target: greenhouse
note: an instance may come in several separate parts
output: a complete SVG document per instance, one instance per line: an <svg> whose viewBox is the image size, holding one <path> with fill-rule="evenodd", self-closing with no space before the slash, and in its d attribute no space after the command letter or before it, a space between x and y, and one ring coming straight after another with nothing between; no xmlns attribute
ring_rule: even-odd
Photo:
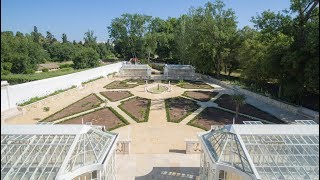
<svg viewBox="0 0 320 180"><path fill-rule="evenodd" d="M85 125L56 125L41 124L37 125L2 125L1 130L1 179L108 179L112 180L115 179L115 149L118 136L117 134L101 131L102 127Z"/></svg>
<svg viewBox="0 0 320 180"><path fill-rule="evenodd" d="M206 180L217 179L222 180L267 179L319 179L319 124L311 124L309 120L306 124L296 124L280 125L252 123L228 125L199 134L199 138L201 142L203 151L201 155L200 180Z"/></svg>
<svg viewBox="0 0 320 180"><path fill-rule="evenodd" d="M189 65L167 65L167 63L164 67L164 76L169 79L187 79L192 80L192 79L195 75L195 68L193 66Z"/></svg>
<svg viewBox="0 0 320 180"><path fill-rule="evenodd" d="M151 76L151 67L149 65L141 64L123 64L119 72L120 76L127 77L147 78Z"/></svg>

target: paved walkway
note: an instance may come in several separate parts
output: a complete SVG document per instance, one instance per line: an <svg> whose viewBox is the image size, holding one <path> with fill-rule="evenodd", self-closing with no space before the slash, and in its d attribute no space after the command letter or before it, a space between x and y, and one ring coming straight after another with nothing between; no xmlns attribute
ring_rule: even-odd
<svg viewBox="0 0 320 180"><path fill-rule="evenodd" d="M126 140L129 138L131 141L131 154L160 154L175 153L179 152L181 153L185 153L185 139L197 139L197 133L204 131L194 127L179 123L175 123L167 122L166 117L165 106L163 98L156 99L154 98L151 103L149 118L148 122L132 124L128 126L125 126L112 131L119 133L120 140Z"/></svg>
<svg viewBox="0 0 320 180"><path fill-rule="evenodd" d="M120 155L116 155L116 163L117 179L120 180L195 180L199 174L200 158L200 154L176 154L140 154Z"/></svg>

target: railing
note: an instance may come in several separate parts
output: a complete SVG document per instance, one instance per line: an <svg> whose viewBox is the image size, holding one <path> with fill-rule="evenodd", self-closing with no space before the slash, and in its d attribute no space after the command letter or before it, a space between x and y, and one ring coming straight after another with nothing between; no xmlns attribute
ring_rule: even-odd
<svg viewBox="0 0 320 180"><path fill-rule="evenodd" d="M124 141L119 141L117 142L116 151L117 154L130 154L130 145L131 141L129 140L122 140Z"/></svg>

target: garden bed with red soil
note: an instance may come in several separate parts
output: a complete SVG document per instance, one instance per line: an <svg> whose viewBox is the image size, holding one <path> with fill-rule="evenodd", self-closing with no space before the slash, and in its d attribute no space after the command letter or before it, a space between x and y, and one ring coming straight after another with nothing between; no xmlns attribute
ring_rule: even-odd
<svg viewBox="0 0 320 180"><path fill-rule="evenodd" d="M274 116L255 107L249 104L245 104L239 107L239 113L241 113L258 118L271 122L280 124L284 123L284 122ZM235 111L236 104L233 101L231 96L227 94L223 94L223 95L218 98L218 99L214 101L216 103L221 107L234 111Z"/></svg>
<svg viewBox="0 0 320 180"><path fill-rule="evenodd" d="M185 96L199 101L206 102L208 101L212 98L219 94L218 92L208 91L186 91L182 94Z"/></svg>
<svg viewBox="0 0 320 180"><path fill-rule="evenodd" d="M109 89L126 89L133 88L140 85L144 85L145 84L145 80L141 79L125 79L127 80L119 81L114 81L110 83L105 86L104 87L104 88ZM149 83L155 82L152 80L148 80L148 84Z"/></svg>
<svg viewBox="0 0 320 180"><path fill-rule="evenodd" d="M122 102L121 103L118 107L131 117L133 119L137 122L147 122L149 117L150 108L151 100L149 99L138 97L134 97Z"/></svg>
<svg viewBox="0 0 320 180"><path fill-rule="evenodd" d="M42 120L42 121L47 122L53 121L59 119L69 116L85 111L98 107L103 102L99 97L94 94L91 94L75 102L59 111L53 114Z"/></svg>
<svg viewBox="0 0 320 180"><path fill-rule="evenodd" d="M184 119L186 117L196 110L200 107L195 101L191 100L181 97L174 97L176 98L165 99L165 104L167 119L168 122L174 122L178 123Z"/></svg>
<svg viewBox="0 0 320 180"><path fill-rule="evenodd" d="M94 125L98 125L105 126L106 130L110 130L109 131L114 129L125 125L129 123L121 117L118 113L113 113L115 112L113 109L109 108L103 108L90 113L73 118L65 121L61 122L61 124L82 124L82 120L83 120L83 124L86 124L87 122L91 122L93 126Z"/></svg>
<svg viewBox="0 0 320 180"><path fill-rule="evenodd" d="M213 89L213 87L201 81L179 81L179 83L175 84L178 86L182 88L189 89Z"/></svg>
<svg viewBox="0 0 320 180"><path fill-rule="evenodd" d="M220 109L211 107L209 107L205 109L192 120L187 124L190 125L206 130L210 130L211 129L211 125L223 125L232 124L233 122L233 117L235 117L235 114L230 112L224 111ZM253 121L255 120L246 117L240 116L238 116L237 120L234 122L237 124L243 124L243 121Z"/></svg>
<svg viewBox="0 0 320 180"><path fill-rule="evenodd" d="M105 92L100 92L100 94L107 98L109 100L113 102L117 101L133 96L133 94L132 94L128 91L103 91Z"/></svg>

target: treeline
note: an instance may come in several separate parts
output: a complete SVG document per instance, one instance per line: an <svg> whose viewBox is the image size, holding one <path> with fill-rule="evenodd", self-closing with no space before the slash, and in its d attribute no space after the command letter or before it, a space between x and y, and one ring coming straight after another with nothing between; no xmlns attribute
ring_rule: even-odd
<svg viewBox="0 0 320 180"><path fill-rule="evenodd" d="M109 43L97 43L96 38L94 35L93 31L89 31L84 34L84 42L69 42L66 34L62 34L61 43L48 31L47 31L45 36L38 32L37 26L34 26L34 31L29 34L24 34L20 32L16 32L16 34L10 31L1 32L1 75L7 75L11 73L18 74L31 74L35 72L39 63L44 63L50 61L58 62L73 61L73 67L76 69L95 67L99 65L99 59L110 59L114 58L113 49L112 45Z"/></svg>
<svg viewBox="0 0 320 180"><path fill-rule="evenodd" d="M222 1L208 2L203 7L191 8L187 14L182 15L178 18L169 18L165 20L155 17L139 14L124 14L120 17L113 19L111 24L108 28L110 37L115 45L114 49L118 56L128 59L136 55L139 58L152 59L156 55L158 60L163 60L168 63L193 64L199 73L212 74L218 78L222 77L219 73L230 74L235 71L241 72L241 79L257 89L261 89L267 84L277 84L277 97L296 103L300 103L304 93L313 93L319 96L319 8L317 0L291 0L291 6L286 10L277 13L267 10L252 18L255 28L245 27L238 30L235 12L231 9L227 9Z"/></svg>

